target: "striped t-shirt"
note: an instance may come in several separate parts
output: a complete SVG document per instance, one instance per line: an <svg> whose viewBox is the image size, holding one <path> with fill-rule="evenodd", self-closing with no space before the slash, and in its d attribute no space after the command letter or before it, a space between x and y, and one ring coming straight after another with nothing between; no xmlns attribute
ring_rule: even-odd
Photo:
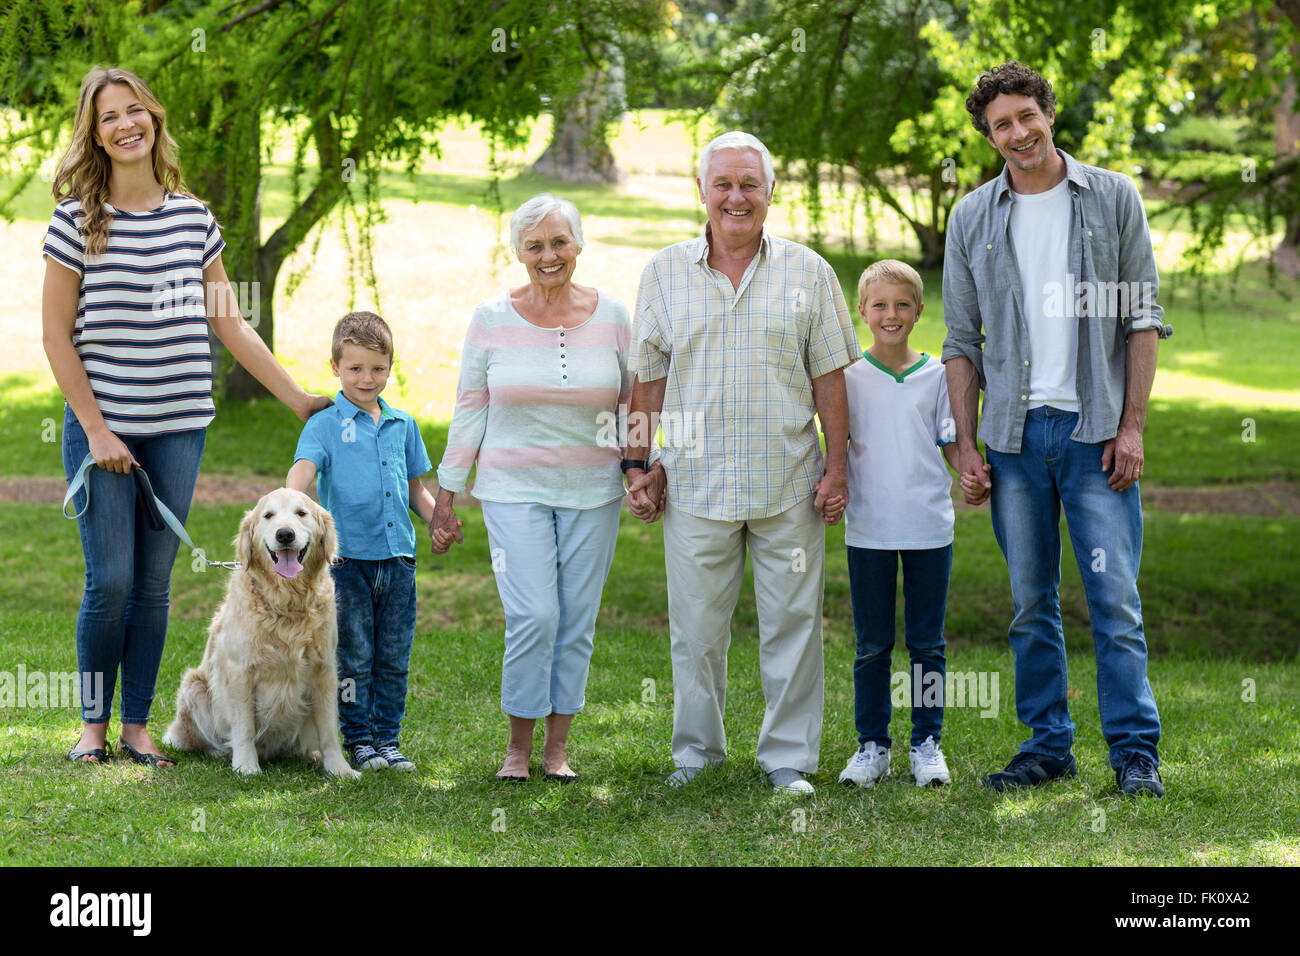
<svg viewBox="0 0 1300 956"><path fill-rule="evenodd" d="M479 500L590 509L624 496L620 467L623 441L619 423L631 392L632 378L627 367L631 331L626 306L601 292L593 316L577 327L544 329L525 320L512 306L508 291L477 306L466 336L456 404L445 453L437 473L439 486L458 493L464 491L471 466L478 466L473 493Z"/></svg>
<svg viewBox="0 0 1300 956"><path fill-rule="evenodd" d="M85 216L78 200L66 198L54 210L43 248L44 255L77 273L81 282L73 340L107 427L116 434L153 435L206 427L214 417L211 389L211 361L202 272L222 251L224 244L214 217L200 201L187 196L168 194L161 207L145 212L113 211L106 253L88 259L79 229Z"/></svg>

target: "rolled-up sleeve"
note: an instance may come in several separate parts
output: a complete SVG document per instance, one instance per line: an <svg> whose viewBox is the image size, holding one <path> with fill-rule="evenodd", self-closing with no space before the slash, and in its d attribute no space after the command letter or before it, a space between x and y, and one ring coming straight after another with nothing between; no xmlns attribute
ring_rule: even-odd
<svg viewBox="0 0 1300 956"><path fill-rule="evenodd" d="M1158 273L1145 209L1136 186L1126 176L1122 181L1118 202L1119 238L1119 281L1128 284L1128 289L1137 289L1137 294L1130 296L1130 307L1123 321L1125 338L1135 332L1155 329L1162 337L1166 336L1163 308L1157 302L1159 287Z"/></svg>
<svg viewBox="0 0 1300 956"><path fill-rule="evenodd" d="M943 297L944 317L947 330L940 358L945 363L953 358L964 357L971 361L977 372L981 389L987 386L983 361L983 346L985 338L977 291L970 266L962 226L961 208L960 203L954 210L947 229L943 277Z"/></svg>

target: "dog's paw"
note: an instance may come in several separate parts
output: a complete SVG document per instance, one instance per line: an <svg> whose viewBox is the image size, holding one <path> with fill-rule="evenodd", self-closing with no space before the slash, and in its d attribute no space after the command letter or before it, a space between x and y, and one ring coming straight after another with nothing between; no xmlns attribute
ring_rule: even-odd
<svg viewBox="0 0 1300 956"><path fill-rule="evenodd" d="M361 773L344 763L341 767L337 767L325 766L325 772L331 776L337 777L341 779L357 779L361 777Z"/></svg>
<svg viewBox="0 0 1300 956"><path fill-rule="evenodd" d="M250 761L237 761L233 763L234 770L239 774L247 776L256 775L260 773L260 766L256 760Z"/></svg>

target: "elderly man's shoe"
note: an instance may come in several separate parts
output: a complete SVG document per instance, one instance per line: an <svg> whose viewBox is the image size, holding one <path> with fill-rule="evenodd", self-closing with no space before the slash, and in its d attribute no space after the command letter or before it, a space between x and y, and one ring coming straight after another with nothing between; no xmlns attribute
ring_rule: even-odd
<svg viewBox="0 0 1300 956"><path fill-rule="evenodd" d="M777 793L800 795L812 795L815 791L813 785L805 779L802 773L792 768L779 768L768 773L767 776Z"/></svg>

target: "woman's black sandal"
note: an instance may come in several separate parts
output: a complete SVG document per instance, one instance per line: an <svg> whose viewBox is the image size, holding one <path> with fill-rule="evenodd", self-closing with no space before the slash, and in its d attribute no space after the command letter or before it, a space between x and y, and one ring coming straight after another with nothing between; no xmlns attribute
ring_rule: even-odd
<svg viewBox="0 0 1300 956"><path fill-rule="evenodd" d="M74 748L69 751L68 756L69 760L76 763L95 764L103 764L108 758L108 750L107 745L102 748L76 749L74 744ZM83 757L94 757L94 760L84 760Z"/></svg>
<svg viewBox="0 0 1300 956"><path fill-rule="evenodd" d="M119 749L131 760L136 763L150 766L157 768L165 761L169 768L177 765L175 760L163 754L141 753L123 740L119 740Z"/></svg>

